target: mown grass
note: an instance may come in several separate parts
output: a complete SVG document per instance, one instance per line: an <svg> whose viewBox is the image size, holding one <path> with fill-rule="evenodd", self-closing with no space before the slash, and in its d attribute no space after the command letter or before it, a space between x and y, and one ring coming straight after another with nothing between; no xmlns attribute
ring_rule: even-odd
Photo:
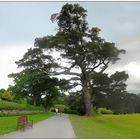
<svg viewBox="0 0 140 140"><path fill-rule="evenodd" d="M94 117L89 117L73 115L70 115L70 119L76 135L78 139L79 138L140 138L140 114L134 114L130 115L102 115Z"/></svg>
<svg viewBox="0 0 140 140"><path fill-rule="evenodd" d="M0 135L1 135L14 131L16 131L17 125L17 116L10 116L6 117L0 117ZM52 114L54 113L48 112L47 113L43 113L32 115L28 115L29 119L29 120L33 120L33 123L35 123L46 119L54 115Z"/></svg>

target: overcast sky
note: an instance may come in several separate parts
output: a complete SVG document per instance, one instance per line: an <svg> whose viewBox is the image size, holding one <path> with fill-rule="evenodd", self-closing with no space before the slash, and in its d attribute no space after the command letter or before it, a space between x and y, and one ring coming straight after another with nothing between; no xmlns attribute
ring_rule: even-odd
<svg viewBox="0 0 140 140"><path fill-rule="evenodd" d="M12 84L12 80L7 77L8 74L19 71L16 66L15 62L21 58L28 48L33 47L34 41L35 38L53 34L55 33L56 25L51 22L50 19L51 14L59 12L63 4L67 2L0 2L0 67L0 88L7 88L9 84ZM126 54L121 56L121 60L116 64L110 67L107 71L112 73L116 71L126 70L129 74L128 85L127 89L130 91L134 91L140 92L140 17L139 19L140 13L140 2L76 2L83 6L88 12L87 19L90 27L94 26L99 28L102 30L100 35L108 41L115 42L117 47L126 50Z"/></svg>

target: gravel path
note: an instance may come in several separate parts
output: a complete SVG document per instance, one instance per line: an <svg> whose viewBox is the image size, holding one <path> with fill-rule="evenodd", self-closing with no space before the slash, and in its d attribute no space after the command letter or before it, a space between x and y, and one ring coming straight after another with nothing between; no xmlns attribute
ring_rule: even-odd
<svg viewBox="0 0 140 140"><path fill-rule="evenodd" d="M71 124L69 119L68 115L64 114L62 114L61 118L58 114L58 116L54 116L45 120L40 122L33 125L33 128L24 129L26 130L24 132L20 130L20 131L13 132L2 136L0 138L13 138L15 139L20 138L18 139L22 138L24 139L33 138L31 139L40 138L38 139L45 138L75 138L75 135Z"/></svg>

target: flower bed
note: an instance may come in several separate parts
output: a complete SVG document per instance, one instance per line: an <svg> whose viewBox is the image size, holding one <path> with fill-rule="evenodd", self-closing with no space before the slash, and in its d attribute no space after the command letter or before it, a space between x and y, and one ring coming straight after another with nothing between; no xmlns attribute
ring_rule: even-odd
<svg viewBox="0 0 140 140"><path fill-rule="evenodd" d="M20 115L33 114L42 113L46 111L40 110L0 110L0 116L13 116Z"/></svg>

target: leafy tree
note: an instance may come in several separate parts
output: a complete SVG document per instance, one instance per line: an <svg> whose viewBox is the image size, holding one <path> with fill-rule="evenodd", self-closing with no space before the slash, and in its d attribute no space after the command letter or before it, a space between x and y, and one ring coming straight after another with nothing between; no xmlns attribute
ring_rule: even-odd
<svg viewBox="0 0 140 140"><path fill-rule="evenodd" d="M63 80L59 80L56 78L51 78L48 74L48 72L52 66L52 64L54 68L55 66L54 62L53 64L52 61L51 56L48 56L43 54L41 49L37 48L32 48L34 49L29 49L24 55L22 59L16 62L17 66L25 68L20 72L18 73L13 73L8 76L14 78L15 85L13 87L9 88L16 93L16 97L19 98L23 97L27 97L28 100L30 96L32 99L32 104L37 105L44 105L47 109L47 107L52 105L53 101L60 93L59 91L69 87L66 86L67 81ZM43 71L45 68L45 72Z"/></svg>
<svg viewBox="0 0 140 140"><path fill-rule="evenodd" d="M22 97L23 97L27 96L26 97L30 96L32 99L34 105L40 105L41 103L41 97L44 96L46 98L51 95L50 94L49 92L54 91L54 88L56 88L58 81L56 78L51 78L45 74L39 71L31 70L26 70L28 71L23 71L17 75L17 77L15 79L15 86L13 88L16 93L17 93L17 97L18 95ZM52 92L51 94L53 94Z"/></svg>
<svg viewBox="0 0 140 140"><path fill-rule="evenodd" d="M88 116L92 114L92 109L94 105L92 103L92 88L94 85L93 78L94 80L95 73L103 73L107 68L109 63L115 63L115 62L120 59L118 57L120 53L124 53L126 51L122 50L119 50L116 48L114 43L108 42L103 39L99 36L100 29L95 27L91 28L89 28L86 18L87 14L86 13L87 11L82 7L78 4L65 4L59 13L52 16L52 20L54 18L58 25L58 32L53 36L48 36L41 38L36 38L35 41L35 47L37 47L48 50L48 52L55 50L59 52L62 59L65 63L65 65L63 64L56 65L55 69L53 69L48 73L54 76L57 75L63 75L61 74L72 76L69 80L75 86L80 84L82 88L82 91L85 108L85 114ZM50 56L52 56L55 63L55 65L58 61L50 54ZM75 72L74 69L78 69Z"/></svg>
<svg viewBox="0 0 140 140"><path fill-rule="evenodd" d="M62 93L58 96L59 97L55 99L53 103L55 104L68 105L68 100L69 96L63 93Z"/></svg>
<svg viewBox="0 0 140 140"><path fill-rule="evenodd" d="M106 107L111 109L115 112L113 113L121 113L125 112L126 104L127 101L128 103L128 96L131 95L127 93L126 89L127 85L126 86L125 82L128 78L128 74L127 74L123 71L121 72L117 72L113 74L110 76L107 75L109 74L102 74L96 75L96 79L95 77L94 81L96 85L97 86L93 87L93 91L96 92L95 99L95 101L94 101L97 107Z"/></svg>

